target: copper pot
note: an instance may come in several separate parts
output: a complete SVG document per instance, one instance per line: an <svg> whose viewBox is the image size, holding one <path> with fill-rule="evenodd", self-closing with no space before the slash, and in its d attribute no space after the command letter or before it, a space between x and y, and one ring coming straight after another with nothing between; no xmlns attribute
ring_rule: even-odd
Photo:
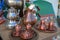
<svg viewBox="0 0 60 40"><path fill-rule="evenodd" d="M15 30L14 32L13 30L13 36L19 37L20 36L21 26L22 25L16 25Z"/></svg>
<svg viewBox="0 0 60 40"><path fill-rule="evenodd" d="M26 15L24 17L24 24L28 24L29 23L33 25L34 24L37 22L37 18L36 14L32 12L33 11L29 9L26 11Z"/></svg>
<svg viewBox="0 0 60 40"><path fill-rule="evenodd" d="M43 20L41 20L38 24L36 28L39 30L43 31L47 30L46 29L45 21Z"/></svg>
<svg viewBox="0 0 60 40"><path fill-rule="evenodd" d="M46 30L45 21L43 19L40 24L41 25L40 28L42 30Z"/></svg>
<svg viewBox="0 0 60 40"><path fill-rule="evenodd" d="M52 20L49 24L49 29L48 30L54 31L55 29L54 22Z"/></svg>

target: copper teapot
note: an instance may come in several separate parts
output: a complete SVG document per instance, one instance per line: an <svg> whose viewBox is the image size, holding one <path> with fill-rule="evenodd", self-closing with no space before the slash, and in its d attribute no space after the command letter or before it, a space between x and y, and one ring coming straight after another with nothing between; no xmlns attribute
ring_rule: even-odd
<svg viewBox="0 0 60 40"><path fill-rule="evenodd" d="M56 26L54 26L54 22L52 21L50 21L49 25L48 30L53 31L57 30L56 29Z"/></svg>
<svg viewBox="0 0 60 40"><path fill-rule="evenodd" d="M33 25L37 22L37 18L36 14L33 10L27 9L24 17L24 24L28 24L29 23Z"/></svg>

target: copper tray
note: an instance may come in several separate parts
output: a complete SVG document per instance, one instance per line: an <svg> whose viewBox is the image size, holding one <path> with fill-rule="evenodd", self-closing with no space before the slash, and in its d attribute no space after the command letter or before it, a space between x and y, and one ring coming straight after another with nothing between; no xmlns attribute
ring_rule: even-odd
<svg viewBox="0 0 60 40"><path fill-rule="evenodd" d="M42 32L49 33L53 33L57 31L57 28L55 27L54 26L55 30L51 30L45 29L47 30L41 30L37 28L37 26L34 27L34 28L39 31Z"/></svg>
<svg viewBox="0 0 60 40"><path fill-rule="evenodd" d="M9 37L10 39L11 40L25 40L19 37L16 37L12 36L11 32ZM28 40L37 40L38 39L38 35L34 30L34 34L33 38L29 39L25 39Z"/></svg>

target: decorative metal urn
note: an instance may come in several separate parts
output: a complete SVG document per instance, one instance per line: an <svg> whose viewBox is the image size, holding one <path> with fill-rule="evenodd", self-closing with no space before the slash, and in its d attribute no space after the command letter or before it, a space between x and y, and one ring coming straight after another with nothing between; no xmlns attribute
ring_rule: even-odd
<svg viewBox="0 0 60 40"><path fill-rule="evenodd" d="M17 17L18 14L16 10L17 9L15 9L12 7L11 7L8 12L7 17L8 19L7 26L10 30L11 29L15 26L16 26L17 22L16 19L17 21L18 15Z"/></svg>

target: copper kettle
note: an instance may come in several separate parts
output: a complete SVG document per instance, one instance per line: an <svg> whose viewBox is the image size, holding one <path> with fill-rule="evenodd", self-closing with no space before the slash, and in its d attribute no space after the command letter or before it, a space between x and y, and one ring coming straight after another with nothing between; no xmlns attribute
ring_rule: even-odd
<svg viewBox="0 0 60 40"><path fill-rule="evenodd" d="M37 22L37 18L36 13L33 12L33 10L28 9L25 14L26 14L24 17L24 24L28 24L29 23L33 25L34 24Z"/></svg>

